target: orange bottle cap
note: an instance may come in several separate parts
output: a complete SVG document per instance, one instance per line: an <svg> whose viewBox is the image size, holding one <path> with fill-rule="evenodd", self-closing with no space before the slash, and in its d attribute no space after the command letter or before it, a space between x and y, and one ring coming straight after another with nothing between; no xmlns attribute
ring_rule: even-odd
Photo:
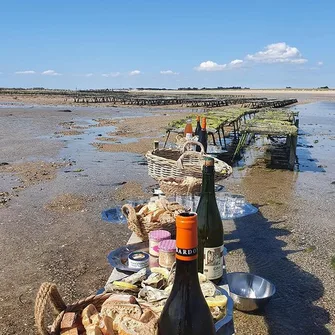
<svg viewBox="0 0 335 335"><path fill-rule="evenodd" d="M197 228L197 213L180 213L176 218L176 226L177 230L176 235L176 258L185 261L189 261L197 259L197 247L198 243Z"/></svg>
<svg viewBox="0 0 335 335"><path fill-rule="evenodd" d="M202 120L201 128L204 129L206 129L206 117L203 117Z"/></svg>
<svg viewBox="0 0 335 335"><path fill-rule="evenodd" d="M197 114L196 121L200 121L200 116L198 115Z"/></svg>

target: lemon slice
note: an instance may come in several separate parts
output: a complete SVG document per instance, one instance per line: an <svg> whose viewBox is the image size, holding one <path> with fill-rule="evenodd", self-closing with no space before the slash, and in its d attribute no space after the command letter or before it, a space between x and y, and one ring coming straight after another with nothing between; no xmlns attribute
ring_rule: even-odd
<svg viewBox="0 0 335 335"><path fill-rule="evenodd" d="M226 306L227 302L227 297L224 295L218 295L214 297L208 297L207 296L206 301L209 307L222 307Z"/></svg>
<svg viewBox="0 0 335 335"><path fill-rule="evenodd" d="M206 275L202 274L203 273L198 273L199 282L202 283L206 282L207 280L207 279Z"/></svg>
<svg viewBox="0 0 335 335"><path fill-rule="evenodd" d="M158 273L162 275L165 279L168 279L170 272L168 269L159 267L153 267L150 269L152 273Z"/></svg>
<svg viewBox="0 0 335 335"><path fill-rule="evenodd" d="M122 289L133 290L138 290L138 287L135 285L128 283L120 281L114 281L113 284L115 286L118 288Z"/></svg>

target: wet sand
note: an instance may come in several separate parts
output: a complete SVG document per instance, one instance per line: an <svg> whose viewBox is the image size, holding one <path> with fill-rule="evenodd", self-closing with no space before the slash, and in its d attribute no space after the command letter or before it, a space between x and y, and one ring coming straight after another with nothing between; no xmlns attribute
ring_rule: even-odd
<svg viewBox="0 0 335 335"><path fill-rule="evenodd" d="M100 219L101 211L132 198L146 198L155 181L148 176L143 154L152 144L153 138L162 134L163 128L172 118L177 118L184 110L171 110L135 108L74 108L71 113L58 112L56 107L39 108L0 108L0 140L1 150L0 163L9 163L0 167L0 194L7 191L10 200L0 204L0 244L2 252L0 263L1 274L0 289L0 334L34 334L33 306L38 286L45 281L55 282L66 302L70 303L94 293L103 286L111 271L106 258L109 251L126 243L130 233L125 225L111 225ZM259 207L260 213L240 219L225 221L225 241L229 254L226 259L228 271L248 271L263 276L275 283L278 292L262 314L246 314L234 311L236 334L335 334L334 315L335 270L331 265L331 259L335 254L334 238L335 234L335 187L333 125L328 118L335 120L334 105L322 109L326 119L311 121L318 112L319 106L307 105L300 107L301 133L298 154L301 172L266 169L262 161L250 161L250 167L235 167L233 176L223 182L227 190L245 195L247 200ZM96 147L95 143L105 144L105 150ZM112 138L122 143L108 142L105 138Z"/></svg>

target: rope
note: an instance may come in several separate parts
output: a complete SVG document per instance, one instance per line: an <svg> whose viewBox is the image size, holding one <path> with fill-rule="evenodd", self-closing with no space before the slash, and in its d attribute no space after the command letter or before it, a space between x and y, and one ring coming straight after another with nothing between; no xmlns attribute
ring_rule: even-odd
<svg viewBox="0 0 335 335"><path fill-rule="evenodd" d="M35 303L35 323L37 327L38 333L41 335L49 335L49 333L45 327L44 322L46 312L47 302L50 301L50 303L58 313L59 313L66 309L66 305L60 295L55 284L46 282L41 285L39 290L37 296Z"/></svg>

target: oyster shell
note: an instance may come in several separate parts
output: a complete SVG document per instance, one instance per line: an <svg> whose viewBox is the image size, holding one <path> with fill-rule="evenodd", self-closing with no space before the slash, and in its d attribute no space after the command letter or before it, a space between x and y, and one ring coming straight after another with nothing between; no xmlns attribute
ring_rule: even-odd
<svg viewBox="0 0 335 335"><path fill-rule="evenodd" d="M145 279L147 275L147 270L148 269L144 268L142 269L136 273L133 274L127 277L122 280L123 281L127 283L134 284L138 283L144 280L146 280Z"/></svg>
<svg viewBox="0 0 335 335"><path fill-rule="evenodd" d="M200 284L202 292L205 298L206 297L212 297L214 296L216 292L216 288L214 284L212 282L208 281L209 282L202 283Z"/></svg>
<svg viewBox="0 0 335 335"><path fill-rule="evenodd" d="M165 293L169 295L170 294L172 290L173 284L171 284L165 288L164 291Z"/></svg>
<svg viewBox="0 0 335 335"><path fill-rule="evenodd" d="M167 299L168 295L167 293L166 293L162 290L157 289L150 286L146 286L142 288L138 294L138 297L143 299L149 302L156 302Z"/></svg>
<svg viewBox="0 0 335 335"><path fill-rule="evenodd" d="M164 277L161 273L151 273L147 279L142 281L142 287L145 286L150 286L156 288L161 288L165 286L166 282L165 278Z"/></svg>
<svg viewBox="0 0 335 335"><path fill-rule="evenodd" d="M170 272L167 282L167 285L172 285L174 281L175 277L176 263L176 261L172 266Z"/></svg>

